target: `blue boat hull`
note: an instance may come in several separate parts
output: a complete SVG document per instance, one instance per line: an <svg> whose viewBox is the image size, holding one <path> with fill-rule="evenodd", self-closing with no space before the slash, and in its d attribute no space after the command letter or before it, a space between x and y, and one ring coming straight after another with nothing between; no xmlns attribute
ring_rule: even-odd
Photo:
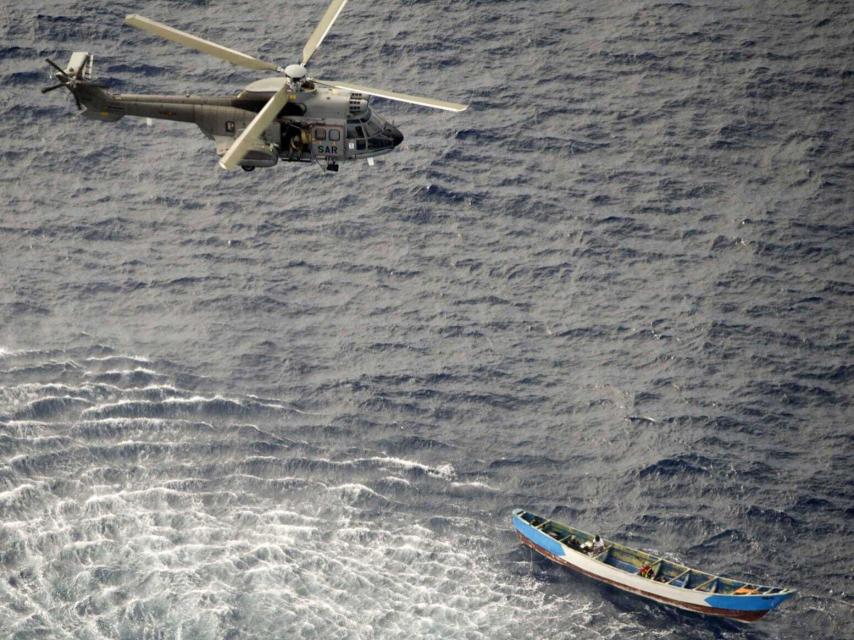
<svg viewBox="0 0 854 640"><path fill-rule="evenodd" d="M718 616L745 622L754 622L794 594L790 591L772 595L734 595L705 593L657 583L608 566L592 557L573 550L514 514L513 523L521 542L556 563L594 579L631 593L666 604L708 615Z"/></svg>

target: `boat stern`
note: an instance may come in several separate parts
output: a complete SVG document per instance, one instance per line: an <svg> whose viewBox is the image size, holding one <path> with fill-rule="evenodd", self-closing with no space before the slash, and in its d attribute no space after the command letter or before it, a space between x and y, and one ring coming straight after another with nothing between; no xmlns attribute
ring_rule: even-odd
<svg viewBox="0 0 854 640"><path fill-rule="evenodd" d="M565 548L556 540L536 527L548 521L523 510L518 509L513 512L512 522L517 533L523 541L527 541L546 551L552 556L559 559L565 555ZM533 519L533 523L525 517L529 516Z"/></svg>

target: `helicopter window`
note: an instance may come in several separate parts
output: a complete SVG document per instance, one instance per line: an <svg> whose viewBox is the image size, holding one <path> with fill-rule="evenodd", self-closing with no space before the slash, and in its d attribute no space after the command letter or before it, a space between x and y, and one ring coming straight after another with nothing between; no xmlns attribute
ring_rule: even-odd
<svg viewBox="0 0 854 640"><path fill-rule="evenodd" d="M330 129L328 133L328 139L331 141L336 141L340 140L340 131L336 129Z"/></svg>
<svg viewBox="0 0 854 640"><path fill-rule="evenodd" d="M366 143L364 139L358 139L356 142L356 146L357 150L365 150L366 146Z"/></svg>
<svg viewBox="0 0 854 640"><path fill-rule="evenodd" d="M365 137L364 131L362 126L358 125L355 127L356 135L359 137Z"/></svg>
<svg viewBox="0 0 854 640"><path fill-rule="evenodd" d="M326 140L326 130L322 128L315 128L314 131L314 138L317 140Z"/></svg>
<svg viewBox="0 0 854 640"><path fill-rule="evenodd" d="M231 133L235 132L235 126L234 121L226 121L225 124L225 131Z"/></svg>
<svg viewBox="0 0 854 640"><path fill-rule="evenodd" d="M371 137L381 132L380 128L374 121L370 121L364 125L369 137Z"/></svg>

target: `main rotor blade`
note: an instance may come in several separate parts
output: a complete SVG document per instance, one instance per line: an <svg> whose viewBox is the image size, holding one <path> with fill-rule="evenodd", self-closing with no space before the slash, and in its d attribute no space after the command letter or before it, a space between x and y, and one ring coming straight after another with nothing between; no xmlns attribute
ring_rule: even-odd
<svg viewBox="0 0 854 640"><path fill-rule="evenodd" d="M361 93L397 101L456 112L460 112L467 109L468 105L435 99L394 92L386 90L373 88L358 84L327 81L323 80L313 79L316 83L341 89L348 91Z"/></svg>
<svg viewBox="0 0 854 640"><path fill-rule="evenodd" d="M230 147L220 160L219 164L223 169L232 170L236 168L249 150L258 142L260 136L267 127L276 117L288 100L288 94L292 89L286 84L276 92Z"/></svg>
<svg viewBox="0 0 854 640"><path fill-rule="evenodd" d="M65 83L61 83L53 86L47 87L41 89L41 93L45 94L49 92L62 87L65 86Z"/></svg>
<svg viewBox="0 0 854 640"><path fill-rule="evenodd" d="M326 11L315 29L307 41L302 53L302 60L301 64L305 66L313 54L319 47L331 28L340 13L346 4L348 0L332 0Z"/></svg>
<svg viewBox="0 0 854 640"><path fill-rule="evenodd" d="M233 64L256 70L271 70L275 71L279 69L278 65L258 59L254 57L178 30L168 26L138 15L128 15L125 19L125 23L146 32L227 61Z"/></svg>

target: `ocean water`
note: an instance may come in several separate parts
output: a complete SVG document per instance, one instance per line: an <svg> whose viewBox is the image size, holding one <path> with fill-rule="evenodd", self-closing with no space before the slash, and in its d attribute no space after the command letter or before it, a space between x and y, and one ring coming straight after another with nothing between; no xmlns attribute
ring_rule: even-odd
<svg viewBox="0 0 854 640"><path fill-rule="evenodd" d="M80 119L67 92L37 93L49 83L45 56L63 64L75 49L95 53L95 75L117 92L229 94L260 76L122 26L124 14L138 13L278 63L293 63L324 8L323 2L8 2L0 6L0 456L0 638L28 638L404 638L753 639L854 637L854 428L854 109L854 16L848 2L639 2L351 0L311 64L316 75L471 103L469 111L453 115L375 99L373 107L401 127L406 141L374 165L343 163L338 175L300 164L229 175L218 170L213 146L193 125L125 119L114 126ZM510 514L519 506L713 572L798 589L798 596L752 626L717 620L657 605L591 582L530 554L511 533Z"/></svg>

